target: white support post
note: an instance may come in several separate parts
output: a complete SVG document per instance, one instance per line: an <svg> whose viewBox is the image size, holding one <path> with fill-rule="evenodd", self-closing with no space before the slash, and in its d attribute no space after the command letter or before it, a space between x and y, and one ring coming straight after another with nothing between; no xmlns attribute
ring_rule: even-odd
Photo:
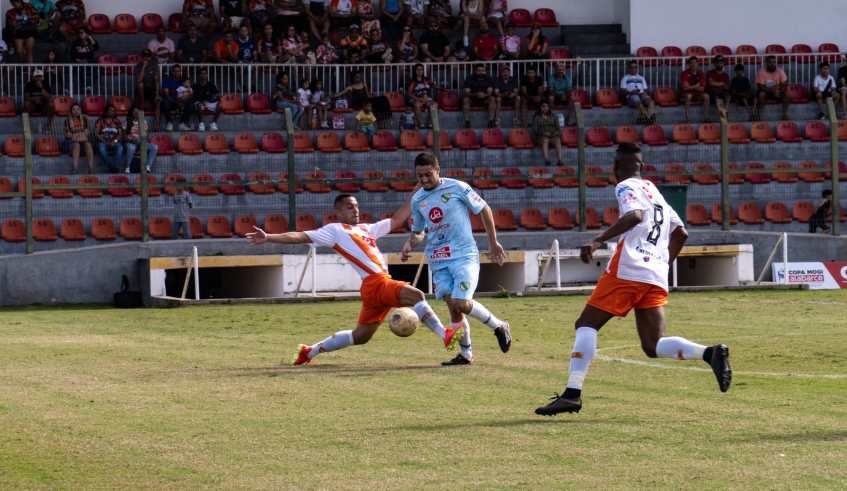
<svg viewBox="0 0 847 491"><path fill-rule="evenodd" d="M312 277L312 297L316 297L317 268L316 251L316 247L312 246L310 249L310 253L312 256L312 265L311 269Z"/></svg>
<svg viewBox="0 0 847 491"><path fill-rule="evenodd" d="M433 290L432 273L432 269L428 267L428 292L429 294L433 294Z"/></svg>
<svg viewBox="0 0 847 491"><path fill-rule="evenodd" d="M556 276L557 290L560 291L561 289L561 277L560 254L560 249L558 240L554 240L554 244L556 265Z"/></svg>
<svg viewBox="0 0 847 491"><path fill-rule="evenodd" d="M196 247L193 247L193 258L194 278L195 296L195 300L199 300L199 265L198 252Z"/></svg>
<svg viewBox="0 0 847 491"><path fill-rule="evenodd" d="M678 285L678 278L677 259L676 257L673 263L673 287L677 287Z"/></svg>
<svg viewBox="0 0 847 491"><path fill-rule="evenodd" d="M787 237L787 233L783 233L783 239L782 243L783 247L783 282L788 285L788 254Z"/></svg>

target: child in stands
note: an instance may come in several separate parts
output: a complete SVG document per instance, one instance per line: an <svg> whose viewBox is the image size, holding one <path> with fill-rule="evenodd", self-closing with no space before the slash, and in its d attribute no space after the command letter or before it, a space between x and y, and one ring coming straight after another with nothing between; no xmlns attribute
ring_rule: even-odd
<svg viewBox="0 0 847 491"><path fill-rule="evenodd" d="M328 109L328 98L323 91L322 80L316 79L313 85L314 85L310 100L311 106L317 110L320 127L328 130L329 126L327 117Z"/></svg>
<svg viewBox="0 0 847 491"><path fill-rule="evenodd" d="M376 128L375 130L376 117L372 110L372 104L370 101L366 101L362 106L362 110L357 114L356 118L357 130L364 133L369 136L373 136L375 134Z"/></svg>
<svg viewBox="0 0 847 491"><path fill-rule="evenodd" d="M303 110L299 123L301 128L309 128L309 119L311 116L311 99L312 93L309 89L310 85L310 81L307 79L303 79L298 90L299 99L299 103ZM305 125L303 122L305 117Z"/></svg>

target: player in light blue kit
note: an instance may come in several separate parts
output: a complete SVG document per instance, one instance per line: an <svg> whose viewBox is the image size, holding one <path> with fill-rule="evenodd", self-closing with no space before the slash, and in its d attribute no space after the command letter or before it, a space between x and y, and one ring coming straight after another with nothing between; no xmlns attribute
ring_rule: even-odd
<svg viewBox="0 0 847 491"><path fill-rule="evenodd" d="M512 339L508 322L499 320L483 306L472 298L479 279L479 252L473 235L468 211L481 215L488 238L490 255L501 267L505 259L505 252L497 240L491 209L469 185L460 181L439 177L440 169L436 156L428 153L420 153L415 160L415 173L422 188L413 195L411 206L412 232L402 251L401 260L407 261L412 249L421 243L424 237L424 230L428 229L426 253L434 284L436 299L444 299L450 312L452 328L464 327L464 333L459 342L461 352L453 359L443 362L445 366L470 364L473 360L469 324L464 315L471 316L493 329L502 352L509 352Z"/></svg>

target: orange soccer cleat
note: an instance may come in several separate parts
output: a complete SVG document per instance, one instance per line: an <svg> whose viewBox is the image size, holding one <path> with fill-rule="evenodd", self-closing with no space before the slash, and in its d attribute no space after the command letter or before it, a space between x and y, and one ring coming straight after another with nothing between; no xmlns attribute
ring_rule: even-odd
<svg viewBox="0 0 847 491"><path fill-rule="evenodd" d="M456 345L463 335L464 327L461 327L455 330L449 328L445 328L445 335L444 342L445 348L449 351L454 350Z"/></svg>
<svg viewBox="0 0 847 491"><path fill-rule="evenodd" d="M292 359L292 364L295 365L307 364L312 361L308 357L311 347L307 345L300 344L297 352Z"/></svg>

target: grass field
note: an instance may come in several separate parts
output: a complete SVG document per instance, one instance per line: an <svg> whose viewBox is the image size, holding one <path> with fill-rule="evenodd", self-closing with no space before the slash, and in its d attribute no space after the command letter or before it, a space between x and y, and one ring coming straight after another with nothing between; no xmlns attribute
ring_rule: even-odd
<svg viewBox="0 0 847 491"><path fill-rule="evenodd" d="M351 327L359 308L356 302L274 306L258 305L123 311L92 306L0 308L0 489L96 490L299 489L399 490L422 489L847 489L847 365L845 361L847 292L765 291L676 294L670 296L668 332L706 344L728 343L735 374L731 390L722 395L706 363L646 359L638 347L633 318L612 321L600 332L598 353L587 375L582 413L541 419L532 412L565 386L574 322L587 297L484 299L492 311L511 321L515 338L511 353L502 354L488 328L472 323L476 362L470 367L440 368L439 362L451 356L423 326L413 337L401 339L382 328L370 344L320 356L307 366L285 366L299 342L313 344L335 331ZM443 304L433 304L442 319L447 317Z"/></svg>

